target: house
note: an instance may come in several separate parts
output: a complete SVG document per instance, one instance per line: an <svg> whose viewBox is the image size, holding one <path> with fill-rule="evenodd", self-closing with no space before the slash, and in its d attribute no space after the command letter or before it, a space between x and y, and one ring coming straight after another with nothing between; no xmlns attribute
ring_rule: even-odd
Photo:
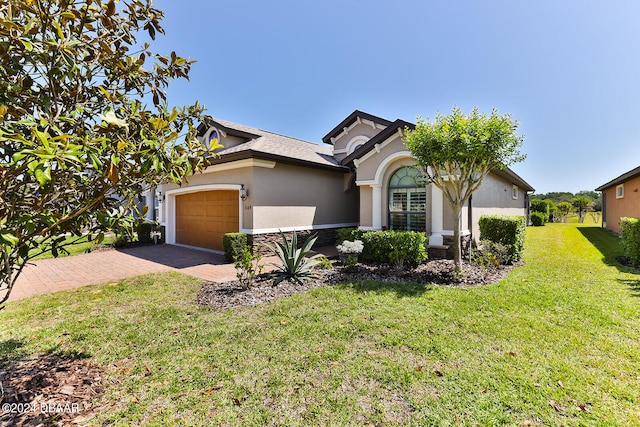
<svg viewBox="0 0 640 427"><path fill-rule="evenodd" d="M623 217L640 217L640 166L621 175L594 190L602 192L602 223L605 228L616 233L620 233L620 219Z"/></svg>
<svg viewBox="0 0 640 427"><path fill-rule="evenodd" d="M279 231L319 232L319 243L333 243L336 228L359 227L363 229L394 229L424 231L428 233L431 247L445 248L452 243L453 227L451 211L440 189L425 183L403 141L403 129L415 127L411 123L400 120L391 121L356 110L328 133L320 145L217 119L210 119L199 129L205 143L218 142L224 147L215 152L219 155L203 173L189 177L188 184L181 186L170 184L163 185L159 194L159 220L164 227L166 243L222 250L222 236L229 232L244 232L255 244L277 238ZM510 169L495 171L488 176L464 209L461 229L466 239L478 238L478 217L488 214L528 215L529 195L533 188Z"/></svg>

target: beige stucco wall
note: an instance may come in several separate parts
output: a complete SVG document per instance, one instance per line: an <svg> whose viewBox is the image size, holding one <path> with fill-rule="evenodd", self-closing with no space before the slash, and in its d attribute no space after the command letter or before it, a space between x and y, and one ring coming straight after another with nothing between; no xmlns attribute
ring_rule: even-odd
<svg viewBox="0 0 640 427"><path fill-rule="evenodd" d="M254 173L253 189L250 193L252 198L251 208L253 217L253 228L257 230L293 227L324 226L336 224L358 224L358 194L356 189L345 191L345 174L277 163L274 169L255 168Z"/></svg>
<svg viewBox="0 0 640 427"><path fill-rule="evenodd" d="M396 133L384 142L383 143L379 153L373 150L366 154L359 163L357 169L357 180L359 181L375 179L376 172L382 163L397 153L408 151L399 135ZM410 160L408 164L415 165L415 161L409 157L406 158Z"/></svg>
<svg viewBox="0 0 640 427"><path fill-rule="evenodd" d="M493 174L489 174L483 181L481 186L472 196L473 228L473 236L476 241L480 238L478 223L480 216L485 215L501 215L526 216L526 192L518 187L518 196L515 200L512 196L512 190L513 184L504 179Z"/></svg>
<svg viewBox="0 0 640 427"><path fill-rule="evenodd" d="M345 191L346 174L272 162L265 162L275 167L266 167L252 166L226 170L218 170L231 167L232 163L215 166L208 168L209 173L202 173L189 177L189 183L181 187L174 184L165 184L160 190L164 193L174 190L197 191L210 191L212 186L243 185L248 192L248 198L242 202L241 229L250 233L272 232L282 229L290 229L327 228L335 224L358 225L358 192L356 188ZM170 227L167 209L168 203L162 203L161 216L163 225ZM245 164L252 160L243 160Z"/></svg>

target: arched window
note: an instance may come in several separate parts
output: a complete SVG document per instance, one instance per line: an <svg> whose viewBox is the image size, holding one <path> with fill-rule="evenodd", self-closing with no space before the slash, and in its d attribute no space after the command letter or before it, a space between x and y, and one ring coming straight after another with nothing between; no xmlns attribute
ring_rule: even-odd
<svg viewBox="0 0 640 427"><path fill-rule="evenodd" d="M424 231L426 226L426 187L424 178L418 169L408 166L404 166L397 170L391 177L389 183L389 228L393 230Z"/></svg>

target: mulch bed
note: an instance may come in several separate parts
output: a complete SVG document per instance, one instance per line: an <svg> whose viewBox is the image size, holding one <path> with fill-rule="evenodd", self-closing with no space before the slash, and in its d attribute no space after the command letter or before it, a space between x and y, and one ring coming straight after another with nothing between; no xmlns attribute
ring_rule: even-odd
<svg viewBox="0 0 640 427"><path fill-rule="evenodd" d="M302 285L284 281L277 285L272 285L272 281L265 275L261 276L252 287L244 288L238 281L223 283L209 282L204 284L196 299L199 304L217 309L224 309L245 306L252 306L313 289L318 287L340 283L364 280L371 280L389 282L395 282L400 281L439 285L467 287L490 284L502 279L516 265L508 266L483 266L475 263L463 262L464 275L458 279L453 272L453 260L432 260L413 268L394 269L387 266L358 264L353 271L348 271L335 260L333 269L316 269L316 278L304 281Z"/></svg>
<svg viewBox="0 0 640 427"><path fill-rule="evenodd" d="M0 369L0 381L2 385L2 410L0 414L0 425L7 426L74 426L81 425L94 418L98 408L92 405L93 400L103 394L104 390L102 383L104 374L102 369L83 358L77 358L56 354L37 354L10 364Z"/></svg>

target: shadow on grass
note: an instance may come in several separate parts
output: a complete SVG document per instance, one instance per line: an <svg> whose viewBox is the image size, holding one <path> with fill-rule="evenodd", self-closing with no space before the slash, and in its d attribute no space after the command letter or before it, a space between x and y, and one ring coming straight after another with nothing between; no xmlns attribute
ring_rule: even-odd
<svg viewBox="0 0 640 427"><path fill-rule="evenodd" d="M366 293L371 292L381 294L387 294L394 293L398 298L413 297L417 297L434 288L432 286L413 282L393 281L357 280L351 282L339 284L334 286L343 289L352 289L358 292Z"/></svg>
<svg viewBox="0 0 640 427"><path fill-rule="evenodd" d="M640 275L640 270L626 266L620 263L617 258L623 256L624 252L618 236L608 230L598 227L581 227L577 229L600 251L603 256L603 262L608 265L616 267L620 272ZM640 297L640 279L619 279L620 282L628 286L634 296Z"/></svg>
<svg viewBox="0 0 640 427"><path fill-rule="evenodd" d="M618 262L617 258L624 255L623 250L618 236L608 230L598 227L579 227L578 229L601 253L603 257L602 259L605 264L616 267L622 272L640 274L639 271L625 266Z"/></svg>

